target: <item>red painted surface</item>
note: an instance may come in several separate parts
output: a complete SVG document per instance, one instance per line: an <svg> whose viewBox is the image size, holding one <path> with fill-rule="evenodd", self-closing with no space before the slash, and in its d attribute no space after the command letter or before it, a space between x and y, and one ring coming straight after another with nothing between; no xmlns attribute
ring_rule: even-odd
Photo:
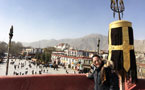
<svg viewBox="0 0 145 90"><path fill-rule="evenodd" d="M85 75L34 75L32 76L5 76L1 77L0 75L0 90L93 90L93 80L88 79Z"/></svg>
<svg viewBox="0 0 145 90"><path fill-rule="evenodd" d="M81 74L82 75L78 75L74 74L76 75L39 75L23 76L0 76L0 90L93 90L94 84L93 80L88 79L85 75ZM126 84L126 90L145 90L145 80L141 79L139 79L137 85L133 84Z"/></svg>
<svg viewBox="0 0 145 90"><path fill-rule="evenodd" d="M130 81L125 82L125 89L128 90L145 90L145 79L138 79L137 83L136 84L132 83L128 82Z"/></svg>
<svg viewBox="0 0 145 90"><path fill-rule="evenodd" d="M139 79L135 87L132 89L130 90L145 90L145 79Z"/></svg>

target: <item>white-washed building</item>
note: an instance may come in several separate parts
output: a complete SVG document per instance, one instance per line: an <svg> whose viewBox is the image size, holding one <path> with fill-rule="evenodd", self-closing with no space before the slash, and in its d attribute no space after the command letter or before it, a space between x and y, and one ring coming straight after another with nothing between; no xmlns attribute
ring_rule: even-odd
<svg viewBox="0 0 145 90"><path fill-rule="evenodd" d="M74 69L78 69L79 67L79 70L81 65L86 68L89 68L90 64L92 64L92 59L88 57L83 57L69 56L57 54L52 54L51 59L53 63L54 61L59 59L61 64L65 65L67 67Z"/></svg>
<svg viewBox="0 0 145 90"><path fill-rule="evenodd" d="M69 49L70 47L70 45L66 43L61 43L59 44L55 46L53 46L57 49L62 50Z"/></svg>

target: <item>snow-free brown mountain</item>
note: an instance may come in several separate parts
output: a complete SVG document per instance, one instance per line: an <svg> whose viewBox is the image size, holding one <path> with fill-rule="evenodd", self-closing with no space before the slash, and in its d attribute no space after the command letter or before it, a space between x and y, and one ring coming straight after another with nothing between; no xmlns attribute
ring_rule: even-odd
<svg viewBox="0 0 145 90"><path fill-rule="evenodd" d="M108 37L100 34L91 34L83 37L71 39L63 39L57 40L53 39L49 40L40 40L35 42L27 43L23 43L24 46L30 46L36 48L40 48L38 47L42 48L49 47L49 46L53 46L57 45L61 43L67 43L71 45L73 47L77 49L84 50L97 50L98 39L100 39L100 49L103 50L107 50L108 48ZM138 51L145 52L145 40L135 40L134 45L135 43L135 50Z"/></svg>

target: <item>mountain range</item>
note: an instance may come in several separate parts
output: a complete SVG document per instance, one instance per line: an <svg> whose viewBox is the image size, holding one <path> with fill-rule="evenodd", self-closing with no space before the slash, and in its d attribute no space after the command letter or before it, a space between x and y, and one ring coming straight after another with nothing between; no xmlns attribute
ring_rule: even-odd
<svg viewBox="0 0 145 90"><path fill-rule="evenodd" d="M57 40L53 39L49 40L41 40L34 42L29 43L23 42L21 43L25 46L30 46L36 48L43 48L57 45L61 43L67 43L72 47L76 49L83 50L97 50L98 39L100 39L100 49L103 50L108 50L108 37L104 35L98 34L89 34L91 35L87 35L83 37L71 39L63 39ZM135 40L134 43L135 47L135 51L145 52L145 40Z"/></svg>

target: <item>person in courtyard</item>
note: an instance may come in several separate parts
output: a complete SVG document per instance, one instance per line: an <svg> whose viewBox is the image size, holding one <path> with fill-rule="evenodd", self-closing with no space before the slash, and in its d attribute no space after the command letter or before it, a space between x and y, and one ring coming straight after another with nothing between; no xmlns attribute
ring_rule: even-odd
<svg viewBox="0 0 145 90"><path fill-rule="evenodd" d="M56 59L53 63L53 67L55 71L56 68Z"/></svg>

